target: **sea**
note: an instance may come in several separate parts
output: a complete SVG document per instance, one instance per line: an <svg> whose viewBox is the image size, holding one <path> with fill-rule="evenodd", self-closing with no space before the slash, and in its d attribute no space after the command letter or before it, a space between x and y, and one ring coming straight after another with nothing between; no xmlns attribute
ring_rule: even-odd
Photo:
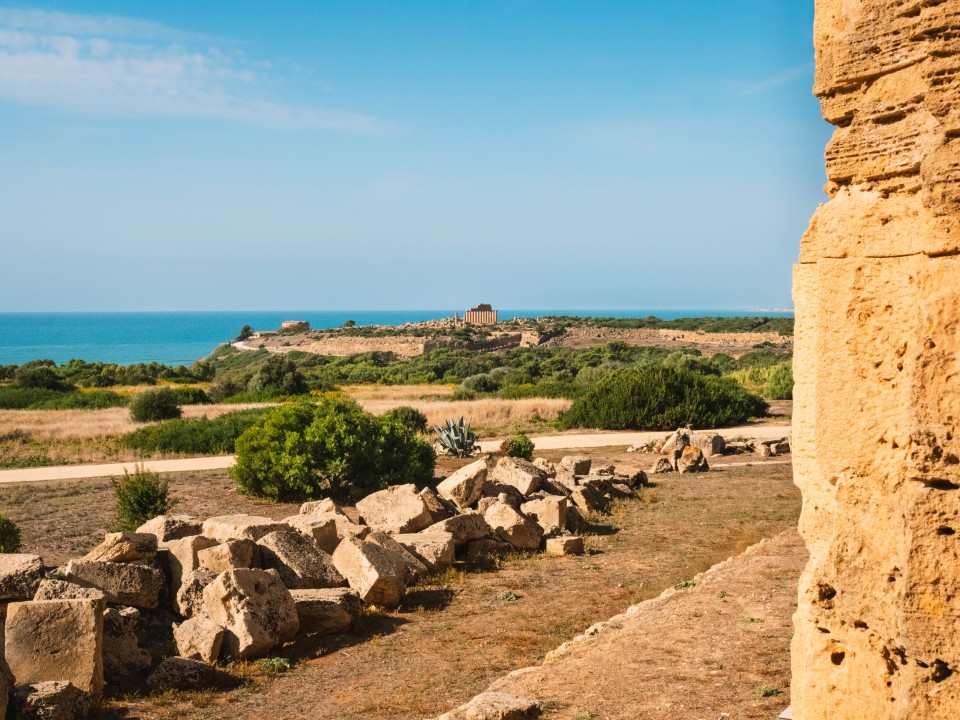
<svg viewBox="0 0 960 720"><path fill-rule="evenodd" d="M306 320L314 330L337 327L352 319L358 325L393 325L452 317L455 310L412 310L314 311L275 311L157 312L58 312L0 313L0 365L20 364L39 359L49 359L59 364L75 359L123 364L158 362L167 365L187 365L210 354L219 345L236 337L243 326L248 325L255 330L275 330L285 320ZM762 316L792 317L791 310L618 309L535 309L531 310L499 310L500 320L564 315L586 317L642 318L652 316L668 319L709 316L713 317Z"/></svg>

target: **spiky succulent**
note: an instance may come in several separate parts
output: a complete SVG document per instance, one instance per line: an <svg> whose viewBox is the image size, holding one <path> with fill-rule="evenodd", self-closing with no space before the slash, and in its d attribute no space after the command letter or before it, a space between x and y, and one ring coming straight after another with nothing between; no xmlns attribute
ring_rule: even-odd
<svg viewBox="0 0 960 720"><path fill-rule="evenodd" d="M443 449L450 455L460 457L468 457L478 450L477 442L478 438L476 434L471 431L469 425L465 423L462 416L458 422L452 419L448 420L445 426L437 426L433 428L438 437L438 441Z"/></svg>

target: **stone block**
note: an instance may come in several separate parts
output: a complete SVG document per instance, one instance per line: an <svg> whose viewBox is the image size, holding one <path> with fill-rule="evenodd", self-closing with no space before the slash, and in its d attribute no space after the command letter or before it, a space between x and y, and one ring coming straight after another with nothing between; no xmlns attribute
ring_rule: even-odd
<svg viewBox="0 0 960 720"><path fill-rule="evenodd" d="M67 581L86 587L93 587L102 591L109 603L147 609L153 609L159 606L159 599L164 587L164 579L162 573L153 567L131 563L115 563L80 560L72 560L67 564L65 575Z"/></svg>
<svg viewBox="0 0 960 720"><path fill-rule="evenodd" d="M199 535L192 535L181 538L173 539L166 542L164 556L166 560L169 574L171 595L175 595L179 590L184 578L192 572L200 568L199 552L219 544L216 540Z"/></svg>
<svg viewBox="0 0 960 720"><path fill-rule="evenodd" d="M175 597L175 608L180 615L189 618L201 613L203 608L203 591L217 576L208 569L198 568L185 575Z"/></svg>
<svg viewBox="0 0 960 720"><path fill-rule="evenodd" d="M677 461L677 469L679 473L694 473L705 472L709 470L709 466L706 458L703 452L699 447L691 446L686 446Z"/></svg>
<svg viewBox="0 0 960 720"><path fill-rule="evenodd" d="M558 534L566 528L567 501L565 497L550 496L546 498L532 500L521 505L520 510L525 516L537 522L546 534Z"/></svg>
<svg viewBox="0 0 960 720"><path fill-rule="evenodd" d="M545 472L532 463L521 458L507 457L501 457L495 465L491 474L491 480L497 484L513 487L523 496L528 496L539 489L546 476Z"/></svg>
<svg viewBox="0 0 960 720"><path fill-rule="evenodd" d="M461 514L436 523L425 530L423 534L430 534L438 532L445 532L452 535L456 546L470 541L487 537L491 534L491 529L482 515L470 512Z"/></svg>
<svg viewBox="0 0 960 720"><path fill-rule="evenodd" d="M633 489L648 485L648 481L647 474L642 470L632 465L618 464L615 469L615 476Z"/></svg>
<svg viewBox="0 0 960 720"><path fill-rule="evenodd" d="M559 469L563 469L576 476L589 475L592 463L591 459L586 456L579 455L577 456L565 456L560 460Z"/></svg>
<svg viewBox="0 0 960 720"><path fill-rule="evenodd" d="M390 552L377 544L364 540L344 539L332 556L335 566L364 602L390 609L397 607L400 603L404 587L403 572Z"/></svg>
<svg viewBox="0 0 960 720"><path fill-rule="evenodd" d="M441 569L451 566L454 561L455 546L454 537L451 533L431 530L413 534L394 534L393 539L426 564L429 569L434 570Z"/></svg>
<svg viewBox="0 0 960 720"><path fill-rule="evenodd" d="M77 599L73 600L52 600L11 603L8 607L5 625L5 655L11 671L18 682L31 684L57 680L68 680L76 687L97 697L103 689L103 626L104 600Z"/></svg>
<svg viewBox="0 0 960 720"><path fill-rule="evenodd" d="M33 598L34 601L47 600L84 599L98 599L106 602L106 596L101 590L90 587L86 587L62 580L48 579L44 578L41 582Z"/></svg>
<svg viewBox="0 0 960 720"><path fill-rule="evenodd" d="M650 473L653 474L660 474L671 473L675 471L675 469L672 461L665 457L659 457L651 468Z"/></svg>
<svg viewBox="0 0 960 720"><path fill-rule="evenodd" d="M151 666L151 655L139 645L138 640L142 624L139 610L132 607L110 607L104 612L103 633L103 662L104 678L107 683L116 684L123 680L141 673Z"/></svg>
<svg viewBox="0 0 960 720"><path fill-rule="evenodd" d="M420 495L429 510L431 517L431 524L435 523L452 516L458 512L453 504L441 497L434 489L427 487L420 491Z"/></svg>
<svg viewBox="0 0 960 720"><path fill-rule="evenodd" d="M370 527L387 532L402 533L417 532L431 525L434 520L426 503L412 483L391 487L371 494L356 503L356 508L364 522Z"/></svg>
<svg viewBox="0 0 960 720"><path fill-rule="evenodd" d="M48 681L22 684L15 688L12 699L14 709L12 715L16 720L86 720L91 710L91 699L89 694L67 681Z"/></svg>
<svg viewBox="0 0 960 720"><path fill-rule="evenodd" d="M260 563L263 568L276 570L282 582L289 589L331 588L344 585L345 581L333 564L331 556L319 548L313 539L295 531L289 530L270 533L258 541Z"/></svg>
<svg viewBox="0 0 960 720"><path fill-rule="evenodd" d="M288 529L283 522L273 520L267 517L240 514L228 516L211 517L202 523L202 535L224 542L232 540L250 540L255 542L268 533Z"/></svg>
<svg viewBox="0 0 960 720"><path fill-rule="evenodd" d="M257 552L257 545L254 541L247 539L239 539L237 540L228 540L198 551L197 556L199 567L208 570L216 574L229 570L241 568L251 568L256 564Z"/></svg>
<svg viewBox="0 0 960 720"><path fill-rule="evenodd" d="M190 536L199 535L202 529L202 522L190 516L182 515L171 516L161 515L146 522L137 529L137 533L155 535L158 545Z"/></svg>
<svg viewBox="0 0 960 720"><path fill-rule="evenodd" d="M386 550L396 558L405 585L411 584L431 571L426 563L395 540L393 535L380 531L373 531L366 537L367 541L375 543Z"/></svg>
<svg viewBox="0 0 960 720"><path fill-rule="evenodd" d="M153 559L157 553L157 537L151 534L126 531L106 534L103 541L82 559L86 560L108 562L129 562Z"/></svg>
<svg viewBox="0 0 960 720"><path fill-rule="evenodd" d="M526 517L508 504L499 500L485 510L484 518L489 526L499 537L508 542L514 547L521 550L535 550L539 548L543 533L543 529L535 522Z"/></svg>
<svg viewBox="0 0 960 720"><path fill-rule="evenodd" d="M544 472L548 478L552 478L556 476L557 472L557 466L552 462L544 458L537 457L533 459L533 464Z"/></svg>
<svg viewBox="0 0 960 720"><path fill-rule="evenodd" d="M289 591L283 586L276 572L256 569L238 569L222 572L204 590L203 615L224 628L223 651L229 657L244 659L263 655L279 644L292 640L299 628L295 605Z"/></svg>
<svg viewBox="0 0 960 720"><path fill-rule="evenodd" d="M0 601L10 601L27 600L33 597L43 577L43 563L40 556L31 554L0 553Z"/></svg>
<svg viewBox="0 0 960 720"><path fill-rule="evenodd" d="M312 538L320 549L329 554L333 552L340 541L337 529L337 522L334 514L299 514L285 518L283 522L294 530Z"/></svg>
<svg viewBox="0 0 960 720"><path fill-rule="evenodd" d="M726 447L725 439L719 433L693 433L690 437L690 445L697 447L702 451L705 456L709 457L723 454Z"/></svg>
<svg viewBox="0 0 960 720"><path fill-rule="evenodd" d="M582 537L574 536L559 536L561 537L547 538L545 546L545 554L553 556L572 555L582 555L584 552L584 542Z"/></svg>
<svg viewBox="0 0 960 720"><path fill-rule="evenodd" d="M215 684L217 674L215 668L210 665L196 660L179 657L173 657L164 659L147 680L147 686L150 690L155 692L167 690L201 690L209 688Z"/></svg>
<svg viewBox="0 0 960 720"><path fill-rule="evenodd" d="M199 660L210 663L215 662L220 655L225 631L220 625L202 615L196 615L185 620L174 628L174 638L180 656L185 658Z"/></svg>
<svg viewBox="0 0 960 720"><path fill-rule="evenodd" d="M541 713L539 704L532 700L516 697L505 693L488 691L476 696L467 703L460 706L455 710L442 715L436 720L532 720L539 717Z"/></svg>
<svg viewBox="0 0 960 720"><path fill-rule="evenodd" d="M441 497L451 502L460 510L465 510L477 502L482 495L484 484L487 478L487 463L484 457L456 471L437 485L436 490Z"/></svg>
<svg viewBox="0 0 960 720"><path fill-rule="evenodd" d="M301 505L299 512L304 515L325 514L331 513L340 515L346 518L346 516L333 500L329 498L325 498L321 500L307 502Z"/></svg>
<svg viewBox="0 0 960 720"><path fill-rule="evenodd" d="M335 634L347 632L353 622L361 613L361 600L356 591L346 588L292 590L291 594L295 603L300 626L300 632L307 634Z"/></svg>

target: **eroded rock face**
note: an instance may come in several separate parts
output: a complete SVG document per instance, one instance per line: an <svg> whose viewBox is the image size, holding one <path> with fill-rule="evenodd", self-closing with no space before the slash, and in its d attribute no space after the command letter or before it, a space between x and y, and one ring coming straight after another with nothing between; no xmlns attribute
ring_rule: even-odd
<svg viewBox="0 0 960 720"><path fill-rule="evenodd" d="M960 716L960 637L955 629L960 606L960 439L956 426L960 404L960 148L960 3L928 0L816 0L817 93L826 119L838 127L826 150L829 202L819 208L804 239L794 277L796 332L793 453L794 476L805 498L799 527L812 556L801 580L792 651L794 717L800 720L951 718Z"/></svg>

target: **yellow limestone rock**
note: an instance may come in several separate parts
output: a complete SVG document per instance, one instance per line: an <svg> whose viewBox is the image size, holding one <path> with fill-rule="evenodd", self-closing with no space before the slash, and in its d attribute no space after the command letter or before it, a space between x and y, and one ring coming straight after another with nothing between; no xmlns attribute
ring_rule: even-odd
<svg viewBox="0 0 960 720"><path fill-rule="evenodd" d="M960 3L955 0L816 0L816 91L827 119L837 127L826 151L829 202L819 208L803 241L794 279L796 314L794 474L805 500L799 527L811 554L801 581L792 650L792 703L796 720L934 720L960 717L960 411Z"/></svg>

